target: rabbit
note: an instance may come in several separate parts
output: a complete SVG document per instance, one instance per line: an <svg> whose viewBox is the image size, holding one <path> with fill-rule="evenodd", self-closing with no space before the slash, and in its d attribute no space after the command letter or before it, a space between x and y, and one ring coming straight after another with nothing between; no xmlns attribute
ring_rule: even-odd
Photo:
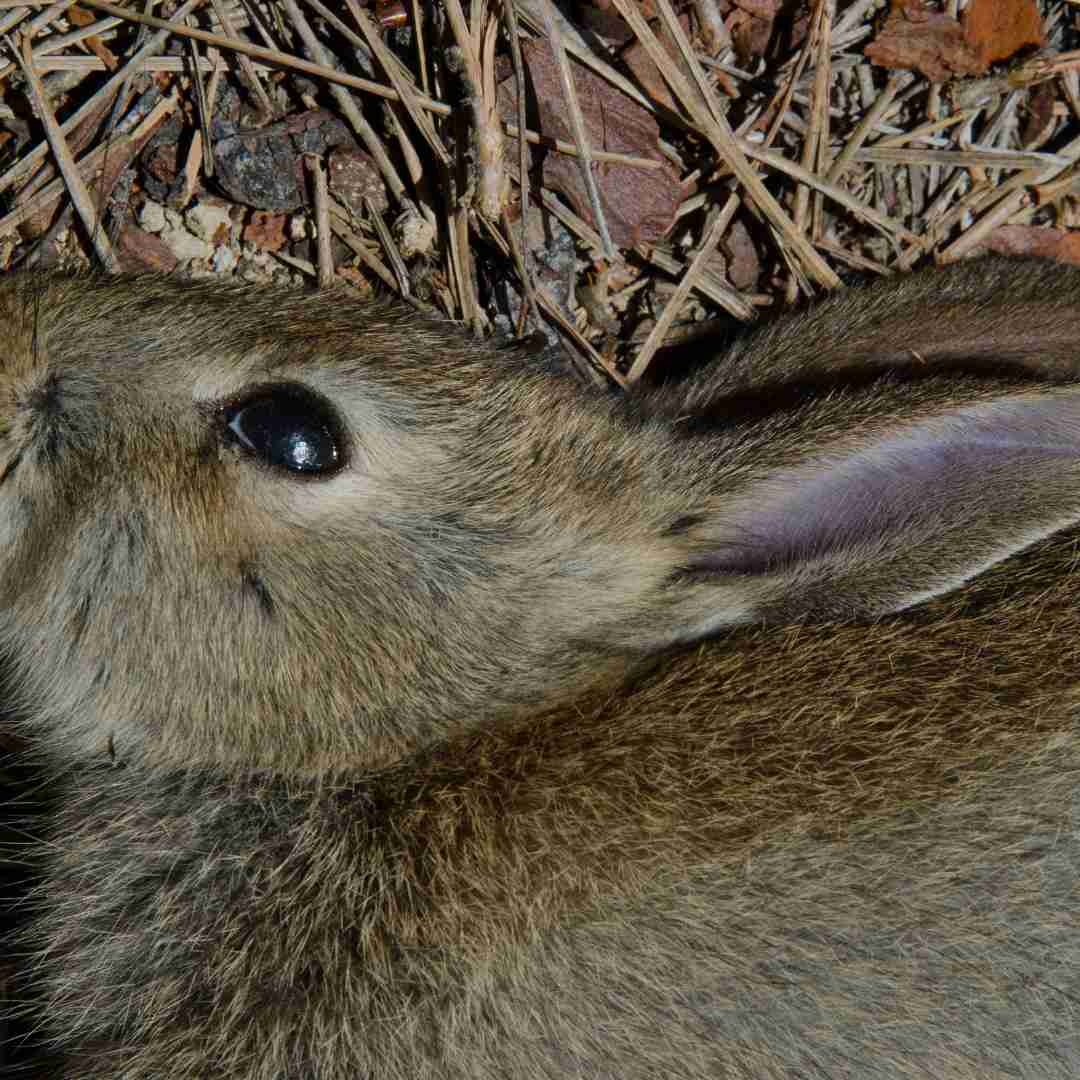
<svg viewBox="0 0 1080 1080"><path fill-rule="evenodd" d="M389 303L157 277L10 275L0 280L7 345L0 370L0 643L11 723L44 765L52 804L37 840L42 876L20 938L16 1004L45 1047L36 1075L76 1080L376 1080L595 1078L1074 1078L1080 1069L1080 568L1080 268L989 258L848 289L750 330L690 377L618 393L586 388L555 363L488 344Z"/></svg>

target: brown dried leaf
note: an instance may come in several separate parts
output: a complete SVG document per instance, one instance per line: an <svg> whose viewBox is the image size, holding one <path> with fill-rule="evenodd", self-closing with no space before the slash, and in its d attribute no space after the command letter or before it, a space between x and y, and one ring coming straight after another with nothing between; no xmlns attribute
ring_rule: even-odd
<svg viewBox="0 0 1080 1080"><path fill-rule="evenodd" d="M893 0L891 11L876 39L865 48L865 55L871 62L887 68L917 70L934 82L943 82L955 75L976 75L985 73L987 65L967 39L963 26L956 20L928 7L924 0Z"/></svg>
<svg viewBox="0 0 1080 1080"><path fill-rule="evenodd" d="M602 36L615 45L621 45L635 39L633 31L613 6L610 0L583 5L578 11L578 21L580 26Z"/></svg>
<svg viewBox="0 0 1080 1080"><path fill-rule="evenodd" d="M1045 43L1042 22L1036 0L972 0L963 14L963 26L967 40L985 66L1008 59L1025 47L1042 47Z"/></svg>
<svg viewBox="0 0 1080 1080"><path fill-rule="evenodd" d="M720 245L726 257L726 267L727 277L737 289L748 290L756 287L762 272L761 261L754 240L742 220L735 218Z"/></svg>
<svg viewBox="0 0 1080 1080"><path fill-rule="evenodd" d="M98 36L95 35L85 39L84 43L105 65L108 70L115 71L119 65L118 59L104 44ZM72 25L81 28L91 25L96 19L96 15L81 8L77 5L72 5L65 13L67 18Z"/></svg>
<svg viewBox="0 0 1080 1080"><path fill-rule="evenodd" d="M588 140L594 149L649 158L661 162L663 168L648 170L607 162L594 163L597 184L611 237L617 246L628 247L657 241L674 223L677 208L685 196L677 172L658 150L659 126L647 111L598 76L575 64L573 71ZM546 140L573 141L556 64L550 47L543 39L526 43L522 49L529 85L531 122ZM577 213L595 227L595 223L578 162L569 155L556 152L549 147L531 147L535 160L540 157L543 185L564 195ZM498 110L504 120L516 124L516 92L513 78L506 78L498 86ZM507 159L515 161L516 149L508 149Z"/></svg>
<svg viewBox="0 0 1080 1080"><path fill-rule="evenodd" d="M360 292L366 294L370 294L372 290L371 284L367 277L359 270L353 267L339 267L337 271L337 276L345 280Z"/></svg>
<svg viewBox="0 0 1080 1080"><path fill-rule="evenodd" d="M760 19L773 20L780 12L786 0L733 0L735 6Z"/></svg>
<svg viewBox="0 0 1080 1080"><path fill-rule="evenodd" d="M645 49L641 42L635 40L620 56L622 62L645 92L648 97L671 111L679 112L666 82L655 63Z"/></svg>
<svg viewBox="0 0 1080 1080"><path fill-rule="evenodd" d="M1056 83L1047 82L1036 85L1028 92L1026 104L1027 117L1021 132L1021 143L1025 148L1036 149L1051 137L1057 126L1054 108L1057 101L1058 91Z"/></svg>
<svg viewBox="0 0 1080 1080"><path fill-rule="evenodd" d="M144 272L148 270L166 273L172 273L178 266L178 259L161 238L138 227L130 224L123 227L119 235L117 248L121 269L127 272Z"/></svg>
<svg viewBox="0 0 1080 1080"><path fill-rule="evenodd" d="M271 213L263 211L255 211L242 231L242 239L260 249L272 252L276 252L284 248L288 241L288 215Z"/></svg>
<svg viewBox="0 0 1080 1080"><path fill-rule="evenodd" d="M990 251L1012 256L1041 256L1063 262L1080 265L1080 231L1019 225L997 227L989 236L985 248Z"/></svg>
<svg viewBox="0 0 1080 1080"><path fill-rule="evenodd" d="M641 42L634 38L632 43L620 54L620 59L640 85L653 100L674 112L679 111L666 82L659 69ZM681 58L678 45L664 27L660 26L655 28L658 40L675 62L681 70ZM689 38L691 32L690 21L687 16L679 16L679 22Z"/></svg>
<svg viewBox="0 0 1080 1080"><path fill-rule="evenodd" d="M755 16L745 11L739 10L734 12L728 21L728 25L738 59L744 64L764 55L773 33L774 21L771 17L763 18Z"/></svg>

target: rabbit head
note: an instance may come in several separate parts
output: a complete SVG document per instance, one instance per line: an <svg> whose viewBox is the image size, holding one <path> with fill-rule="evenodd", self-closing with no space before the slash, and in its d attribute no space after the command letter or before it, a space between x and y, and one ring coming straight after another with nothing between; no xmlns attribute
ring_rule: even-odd
<svg viewBox="0 0 1080 1080"><path fill-rule="evenodd" d="M15 274L0 281L0 311L9 333L0 378L0 648L12 671L13 699L62 757L82 757L108 746L124 758L183 765L209 763L306 770L388 760L474 721L562 701L621 678L658 652L749 622L878 617L954 588L986 567L1080 518L1080 391L1073 354L1080 335L1080 271L1044 263L991 260L845 293L750 335L688 385L591 396L564 375L512 350L499 351L411 312L333 293L310 296L211 283Z"/></svg>

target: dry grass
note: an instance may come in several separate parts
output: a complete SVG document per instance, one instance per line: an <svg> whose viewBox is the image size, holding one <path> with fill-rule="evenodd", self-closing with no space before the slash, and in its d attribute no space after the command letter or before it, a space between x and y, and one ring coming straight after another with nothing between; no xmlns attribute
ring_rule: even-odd
<svg viewBox="0 0 1080 1080"><path fill-rule="evenodd" d="M709 318L752 319L760 309L837 288L848 272L888 274L926 262L955 260L987 248L1071 255L1080 148L1080 7L1072 0L1041 0L1044 50L1022 52L984 72L935 83L919 72L878 67L863 50L882 34L887 0L696 0L676 9L669 0L618 0L568 13L547 0L446 0L445 5L393 0L366 9L356 0L190 0L186 3L5 3L0 12L9 61L0 72L5 106L0 117L0 269L44 263L146 266L147 253L118 243L146 203L139 152L170 116L182 119L176 183L164 205L180 213L200 200L235 205L232 231L213 242L235 250L217 269L233 273L258 246L244 231L253 213L220 187L212 116L226 86L242 92L245 128L267 127L316 105L341 119L370 160L379 192L347 207L325 183L325 160L306 160L307 204L285 216L309 218L308 238L262 258L260 272L397 292L409 302L463 321L476 331L548 329L591 365L620 381L641 377L662 347L695 335ZM660 132L628 151L598 128L579 89L587 72ZM675 196L668 228L635 239L635 184L664 173ZM526 87L533 81L536 37L548 39L560 89L540 110ZM542 144L548 163L563 155L581 182L577 199L532 152ZM943 0L941 14L964 18L964 2ZM746 12L771 9L776 20L753 20ZM567 125L552 135L552 111Z"/></svg>

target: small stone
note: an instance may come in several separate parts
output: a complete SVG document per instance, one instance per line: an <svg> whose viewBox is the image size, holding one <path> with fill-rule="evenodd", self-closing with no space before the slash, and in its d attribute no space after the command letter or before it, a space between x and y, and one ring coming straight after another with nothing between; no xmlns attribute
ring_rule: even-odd
<svg viewBox="0 0 1080 1080"><path fill-rule="evenodd" d="M215 139L215 180L235 200L252 208L280 213L296 210L306 202L306 181L301 158L304 153L324 154L329 147L352 143L350 131L340 119L325 110L315 109L292 115L260 131L241 131L233 121L215 122L213 132Z"/></svg>
<svg viewBox="0 0 1080 1080"><path fill-rule="evenodd" d="M429 251L436 237L435 227L420 214L415 212L405 212L395 224L401 254L405 259L420 254L424 254Z"/></svg>
<svg viewBox="0 0 1080 1080"><path fill-rule="evenodd" d="M232 139L215 147L215 177L225 191L237 201L256 208L279 212L293 210L303 202L303 191L297 175L297 156L289 139L280 137L260 139Z"/></svg>
<svg viewBox="0 0 1080 1080"><path fill-rule="evenodd" d="M162 239L169 249L180 262L187 262L193 260L208 260L213 254L213 246L194 236L185 229L167 229L162 235Z"/></svg>
<svg viewBox="0 0 1080 1080"><path fill-rule="evenodd" d="M288 232L290 240L295 242L307 239L309 235L308 220L306 214L296 214L289 219Z"/></svg>
<svg viewBox="0 0 1080 1080"><path fill-rule="evenodd" d="M224 246L220 246L215 250L212 261L212 267L215 273L223 274L232 273L236 266L238 261L235 253L231 248Z"/></svg>
<svg viewBox="0 0 1080 1080"><path fill-rule="evenodd" d="M166 228L167 220L165 208L161 204L151 200L147 200L139 212L138 219L139 225L145 232L155 234L161 233Z"/></svg>
<svg viewBox="0 0 1080 1080"><path fill-rule="evenodd" d="M385 185L376 165L370 155L360 149L352 147L338 147L331 152L328 159L328 184L331 191L343 205L359 216L365 212L365 197L371 202L377 212L384 212L389 205Z"/></svg>
<svg viewBox="0 0 1080 1080"><path fill-rule="evenodd" d="M227 207L216 205L202 200L184 214L184 223L195 236L211 244L217 245L228 244L231 233L232 221Z"/></svg>

